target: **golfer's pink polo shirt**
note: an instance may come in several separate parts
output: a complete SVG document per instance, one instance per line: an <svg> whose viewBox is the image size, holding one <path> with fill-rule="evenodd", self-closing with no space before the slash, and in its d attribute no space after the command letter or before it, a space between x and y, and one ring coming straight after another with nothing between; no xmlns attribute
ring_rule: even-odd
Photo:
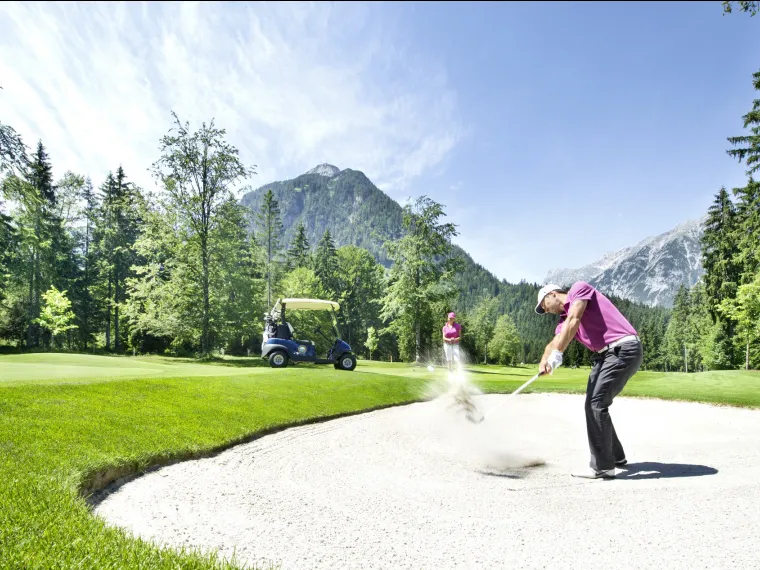
<svg viewBox="0 0 760 570"><path fill-rule="evenodd" d="M638 334L634 328L607 297L586 282L578 281L569 290L563 312L554 334L559 334L566 319L571 304L576 300L586 300L587 304L575 337L579 342L594 352L598 351L608 344L625 336Z"/></svg>
<svg viewBox="0 0 760 570"><path fill-rule="evenodd" d="M452 327L447 322L442 329L443 334L446 339L453 339L457 338L460 334L461 329L461 325L455 322ZM455 342L459 342L458 340Z"/></svg>

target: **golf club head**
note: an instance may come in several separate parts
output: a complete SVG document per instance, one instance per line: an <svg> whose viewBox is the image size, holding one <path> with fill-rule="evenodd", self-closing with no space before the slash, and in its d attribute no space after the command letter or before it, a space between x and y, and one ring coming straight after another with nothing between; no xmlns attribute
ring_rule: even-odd
<svg viewBox="0 0 760 570"><path fill-rule="evenodd" d="M472 423L476 424L480 424L484 419L484 415L480 412L476 410L472 411L468 411L466 414L466 419Z"/></svg>

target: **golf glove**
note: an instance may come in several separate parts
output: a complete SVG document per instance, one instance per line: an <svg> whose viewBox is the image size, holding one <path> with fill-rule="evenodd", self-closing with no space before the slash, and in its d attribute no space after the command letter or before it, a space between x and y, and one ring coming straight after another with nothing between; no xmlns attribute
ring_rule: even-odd
<svg viewBox="0 0 760 570"><path fill-rule="evenodd" d="M561 352L557 350L553 350L549 357L547 361L548 366L551 368L551 374L553 374L553 371L562 364L563 357Z"/></svg>

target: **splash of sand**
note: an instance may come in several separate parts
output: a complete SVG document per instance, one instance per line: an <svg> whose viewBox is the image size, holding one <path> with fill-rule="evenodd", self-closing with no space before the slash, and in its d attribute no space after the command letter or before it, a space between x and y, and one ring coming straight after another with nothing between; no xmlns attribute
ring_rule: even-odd
<svg viewBox="0 0 760 570"><path fill-rule="evenodd" d="M497 474L546 465L545 460L537 456L518 454L513 451L515 446L510 444L518 434L503 431L505 426L497 423L470 421L467 416L482 419L487 409L481 398L483 392L471 379L464 369L441 374L426 385L424 391L428 399L436 402L438 412L434 419L436 430L450 441L463 461L484 472Z"/></svg>

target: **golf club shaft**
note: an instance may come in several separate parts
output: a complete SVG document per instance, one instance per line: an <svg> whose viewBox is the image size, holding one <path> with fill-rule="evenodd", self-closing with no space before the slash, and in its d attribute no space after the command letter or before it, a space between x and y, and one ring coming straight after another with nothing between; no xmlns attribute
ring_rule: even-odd
<svg viewBox="0 0 760 570"><path fill-rule="evenodd" d="M542 373L538 373L512 393L503 401L499 404L484 414L483 419L489 416L492 412L501 407L505 404L513 397L519 393L542 375Z"/></svg>

